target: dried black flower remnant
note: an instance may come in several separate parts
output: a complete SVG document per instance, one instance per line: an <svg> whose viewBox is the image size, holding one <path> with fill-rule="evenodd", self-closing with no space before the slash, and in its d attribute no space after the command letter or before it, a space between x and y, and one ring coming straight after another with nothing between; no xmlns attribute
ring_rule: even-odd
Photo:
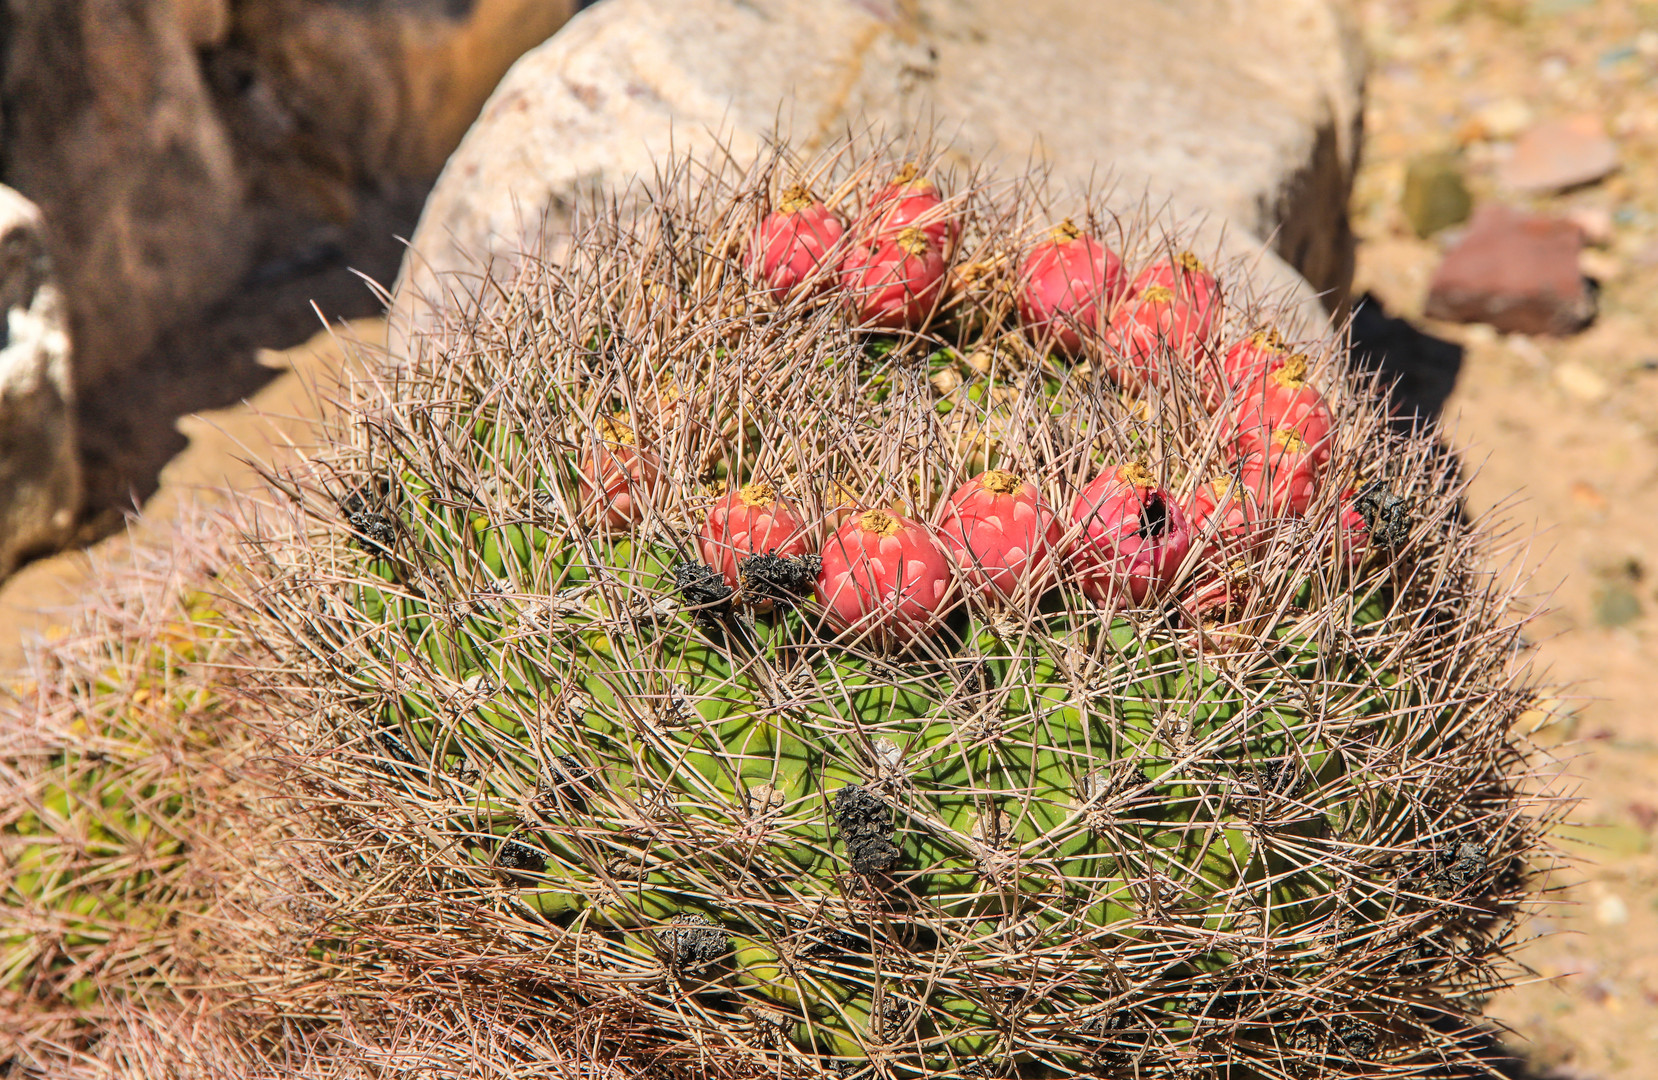
<svg viewBox="0 0 1658 1080"><path fill-rule="evenodd" d="M794 558L768 553L749 555L738 562L738 574L744 603L754 604L765 601L791 605L810 595L822 565L822 558L814 553Z"/></svg>
<svg viewBox="0 0 1658 1080"><path fill-rule="evenodd" d="M1447 898L1463 892L1483 879L1488 871L1488 853L1485 845L1477 842L1463 842L1453 847L1449 845L1438 850L1433 856L1428 874L1431 891L1440 898Z"/></svg>
<svg viewBox="0 0 1658 1080"><path fill-rule="evenodd" d="M495 865L509 880L520 886L534 884L533 876L545 872L547 863L544 853L516 839L509 838L501 844L496 856Z"/></svg>
<svg viewBox="0 0 1658 1080"><path fill-rule="evenodd" d="M833 799L835 820L844 840L853 870L861 874L874 874L888 869L896 863L900 851L891 841L893 830L891 810L884 802L861 787L849 784L838 791Z"/></svg>
<svg viewBox="0 0 1658 1080"><path fill-rule="evenodd" d="M1391 548L1400 546L1408 539L1411 525L1408 500L1387 490L1383 482L1378 480L1367 485L1353 498L1353 507L1364 520L1372 541L1380 547Z"/></svg>
<svg viewBox="0 0 1658 1080"><path fill-rule="evenodd" d="M339 500L340 511L361 547L368 551L389 554L396 540L397 532L395 522L383 509L384 496L367 487L357 487Z"/></svg>
<svg viewBox="0 0 1658 1080"><path fill-rule="evenodd" d="M670 955L670 966L676 971L696 973L721 960L731 951L730 939L725 929L703 915L694 913L681 913L673 918L671 927L662 933L662 937Z"/></svg>
<svg viewBox="0 0 1658 1080"><path fill-rule="evenodd" d="M704 563L687 561L677 565L674 571L675 585L688 606L696 609L696 618L705 624L715 624L731 615L734 590L728 585L720 572Z"/></svg>

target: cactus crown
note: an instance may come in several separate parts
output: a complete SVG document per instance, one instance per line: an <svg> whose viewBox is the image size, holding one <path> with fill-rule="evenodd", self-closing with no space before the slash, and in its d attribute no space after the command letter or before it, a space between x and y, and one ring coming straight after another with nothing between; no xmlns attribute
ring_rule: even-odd
<svg viewBox="0 0 1658 1080"><path fill-rule="evenodd" d="M751 172L687 164L629 205L597 211L558 266L534 260L343 392L343 414L251 522L245 630L269 649L268 696L291 722L297 799L336 853L309 869L319 916L391 993L422 999L432 956L470 987L429 1007L461 1032L475 993L534 1015L605 1015L591 1044L609 1054L648 1044L657 1069L688 1076L1122 1075L1151 1077L1423 1074L1473 1059L1470 1002L1503 979L1504 944L1545 819L1506 727L1524 688L1511 593L1486 571L1490 531L1460 515L1458 469L1428 435L1393 432L1375 386L1350 371L1335 336L1316 343L1332 418L1329 470L1387 478L1389 542L1352 564L1337 554L1341 491L1322 484L1301 517L1270 521L1216 566L1179 546L1182 498L1235 465L1188 358L1157 345L1148 382L1127 398L1086 362L1058 365L1021 331L1005 287L945 298L923 327L885 336L858 329L835 296L772 298L720 257L717 239L750 228L780 154ZM1067 507L1110 469L1138 498L1084 538L1078 521L991 521L1001 551L1046 537L1023 594L978 591L930 538L948 495L987 471L986 491L1024 476L1050 507ZM740 552L741 591L702 557L699 508L764 476L785 477L814 546L802 555ZM1051 204L1036 178L959 192L963 264L1027 246ZM902 497L915 506L898 544L851 558L830 542L849 510ZM639 412L663 377L695 391L639 429L628 461L595 465L592 446L614 439L613 401ZM841 150L797 168L851 192L877 187L887 161ZM395 519L397 545L370 546L340 513L343 484ZM1291 317L1229 278L1225 334ZM1172 240L1155 222L1130 235L1124 263L1147 267ZM893 536L902 523L884 510L857 509L857 527ZM929 377L970 355L986 361L943 391ZM768 581L763 611L747 595L756 575Z"/></svg>

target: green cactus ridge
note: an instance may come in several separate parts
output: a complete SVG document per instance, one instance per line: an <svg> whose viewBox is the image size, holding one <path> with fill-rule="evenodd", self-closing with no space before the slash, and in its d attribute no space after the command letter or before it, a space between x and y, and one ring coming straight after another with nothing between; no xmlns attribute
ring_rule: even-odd
<svg viewBox="0 0 1658 1080"><path fill-rule="evenodd" d="M808 584L816 563L754 562L735 591L703 563L696 535L711 500L748 481L773 482L823 542L844 495L935 525L942 499L977 471L1000 466L1032 480L1063 519L1082 485L1104 469L1141 461L1179 501L1229 465L1189 361L1160 353L1160 379L1137 397L1112 385L1099 365L1044 355L1013 319L1015 251L1050 224L1035 180L960 189L948 204L964 223L953 267L979 267L918 333L863 333L830 295L772 301L749 284L739 253L784 172L824 177L850 219L891 163L843 151L816 164L680 169L629 206L597 213L559 264L534 260L345 390L320 451L279 478L254 532L243 628L270 650L269 695L292 720L316 828L354 846L330 893L377 885L372 917L353 910L354 931L408 957L439 941L450 962L489 983L493 949L533 956L561 1008L625 1002L631 1025L679 1069L796 1075L1075 1075L1169 1076L1414 1075L1466 1061L1473 1000L1504 979L1506 930L1521 907L1547 809L1524 799L1529 767L1507 728L1526 691L1511 591L1485 568L1497 552L1491 525L1464 518L1456 466L1428 431L1401 433L1334 337L1299 343L1337 419L1325 484L1305 516L1273 523L1225 611L1200 613L1191 602L1207 573L1195 557L1150 604L1105 611L1084 596L1068 560L1039 600L1004 603L956 590L943 620L906 650L829 628ZM1226 341L1289 319L1236 268L1223 268ZM1356 568L1336 554L1343 486L1359 489L1376 544ZM1114 229L1131 271L1179 247L1160 223ZM594 508L594 474L628 500Z"/></svg>

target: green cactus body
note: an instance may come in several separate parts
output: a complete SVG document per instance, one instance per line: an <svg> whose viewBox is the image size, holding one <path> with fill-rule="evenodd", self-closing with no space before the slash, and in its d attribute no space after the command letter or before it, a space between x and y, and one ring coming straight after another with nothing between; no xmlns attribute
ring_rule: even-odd
<svg viewBox="0 0 1658 1080"><path fill-rule="evenodd" d="M809 586L773 608L696 573L698 510L743 482L782 484L823 543L847 500L930 523L942 499L978 470L1008 464L1062 508L1100 471L1140 461L1175 498L1230 466L1190 359L1164 354L1147 397L1129 401L1096 372L1036 353L1011 319L1005 281L953 300L921 334L871 337L821 298L774 304L711 253L743 229L758 179L657 192L648 212L675 228L635 231L645 218L603 217L560 269L537 264L349 397L333 446L292 475L306 516L262 539L250 589L298 589L303 619L249 623L297 694L293 714L343 714L296 748L340 790L385 811L360 843L423 868L398 898L403 925L498 926L535 939L569 1003L627 999L656 1039L694 1058L711 1038L757 1070L873 1069L895 1077L966 1071L1281 1076L1291 1029L1336 1073L1441 1061L1458 1043L1413 1000L1447 1003L1494 976L1488 964L1390 965L1397 942L1438 927L1484 942L1515 912L1538 823L1518 812L1519 762L1505 747L1515 621L1476 563L1482 534L1457 518L1455 478L1427 436L1392 433L1374 389L1348 371L1336 340L1309 343L1335 421L1328 474L1383 477L1414 502L1414 531L1353 569L1333 556L1340 484L1327 484L1303 518L1272 522L1231 607L1204 615L1191 605L1215 574L1189 557L1142 606L1100 609L1063 560L1055 587L1022 608L962 595L906 652L885 651L831 630ZM972 194L960 261L1017 247L1033 203ZM1241 336L1276 313L1226 274L1227 334ZM1383 1032L1346 1057L1327 1046L1359 1022ZM1130 269L1168 245L1151 233L1131 241ZM995 382L961 358L990 355Z"/></svg>

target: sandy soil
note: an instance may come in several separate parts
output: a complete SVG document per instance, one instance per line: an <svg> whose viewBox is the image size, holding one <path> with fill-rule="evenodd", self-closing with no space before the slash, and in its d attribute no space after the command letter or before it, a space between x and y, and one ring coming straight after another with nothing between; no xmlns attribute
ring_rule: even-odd
<svg viewBox="0 0 1658 1080"><path fill-rule="evenodd" d="M1476 476L1471 500L1482 512L1503 504L1504 515L1539 534L1532 549L1539 589L1553 592L1531 634L1539 663L1564 685L1568 718L1544 734L1580 781L1579 825L1561 833L1580 869L1560 878L1562 906L1529 929L1549 935L1523 952L1539 981L1496 997L1488 1011L1515 1030L1510 1041L1540 1075L1630 1080L1658 1075L1658 864L1652 841L1658 808L1658 597L1650 570L1658 565L1658 4L1571 0L1371 0L1362 7L1373 59L1364 166L1353 208L1359 248L1358 291L1371 290L1392 311L1468 348L1446 419ZM1586 253L1584 269L1602 284L1600 317L1586 332L1562 341L1500 336L1485 327L1453 327L1419 320L1426 286L1448 236L1417 240L1398 207L1406 166L1418 154L1461 150L1475 197L1582 216L1610 229L1603 246ZM1493 174L1515 122L1584 112L1600 115L1619 144L1623 168L1604 182L1546 198L1517 200L1498 190Z"/></svg>

